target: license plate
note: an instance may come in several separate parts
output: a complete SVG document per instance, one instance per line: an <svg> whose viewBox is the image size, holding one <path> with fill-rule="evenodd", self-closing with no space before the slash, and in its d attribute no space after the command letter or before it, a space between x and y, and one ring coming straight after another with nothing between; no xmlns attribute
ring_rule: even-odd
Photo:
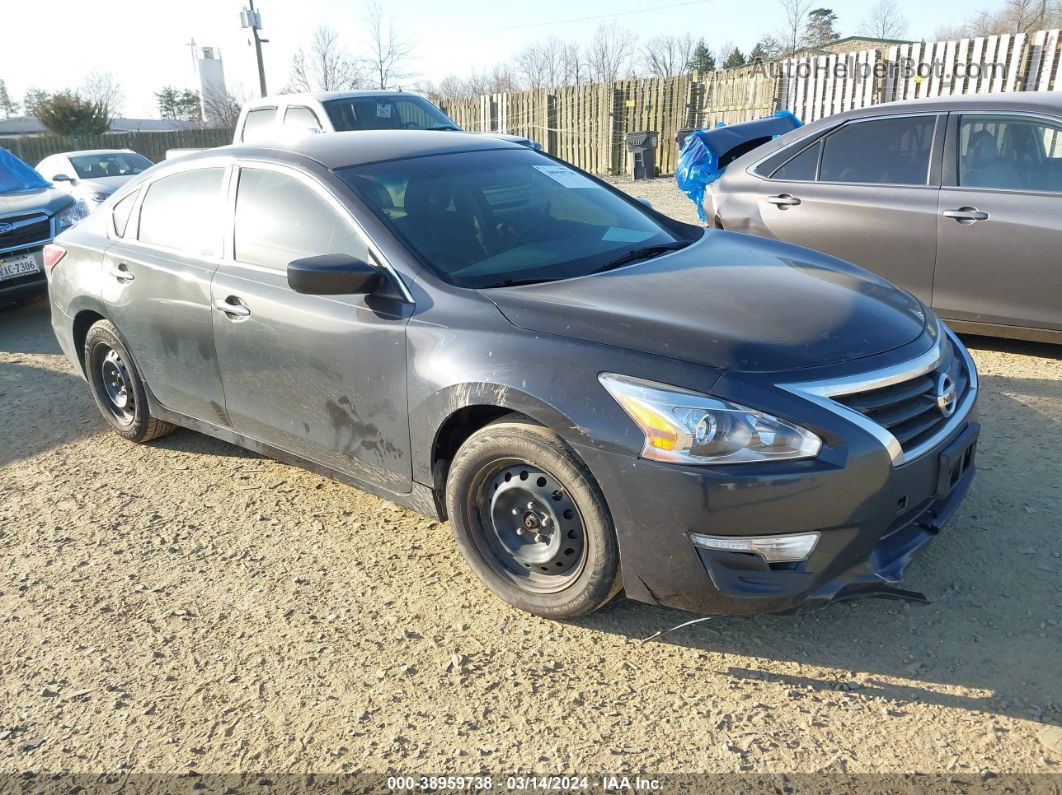
<svg viewBox="0 0 1062 795"><path fill-rule="evenodd" d="M947 496L967 471L973 467L979 430L979 425L972 423L963 434L948 446L940 455L937 489L936 495L938 499Z"/></svg>
<svg viewBox="0 0 1062 795"><path fill-rule="evenodd" d="M40 267L35 256L31 253L26 254L22 254L6 259L0 259L0 281L17 278L26 275L40 272Z"/></svg>

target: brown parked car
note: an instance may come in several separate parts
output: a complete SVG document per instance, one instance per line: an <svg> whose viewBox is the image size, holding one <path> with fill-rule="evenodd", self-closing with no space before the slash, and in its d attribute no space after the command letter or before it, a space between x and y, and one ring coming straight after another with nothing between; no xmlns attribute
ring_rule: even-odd
<svg viewBox="0 0 1062 795"><path fill-rule="evenodd" d="M733 161L705 197L705 210L713 226L789 241L854 262L911 291L958 331L1062 343L1062 91L944 97L885 104L838 114L790 132Z"/></svg>

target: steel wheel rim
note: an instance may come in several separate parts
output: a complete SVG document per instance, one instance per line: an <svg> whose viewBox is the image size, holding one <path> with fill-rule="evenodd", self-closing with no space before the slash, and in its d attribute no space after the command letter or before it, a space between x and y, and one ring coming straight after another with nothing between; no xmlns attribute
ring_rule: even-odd
<svg viewBox="0 0 1062 795"><path fill-rule="evenodd" d="M537 593L555 593L565 589L582 574L587 559L586 534L582 516L563 483L544 468L518 460L497 461L482 470L473 489L474 511L481 551L496 571L526 591Z"/></svg>
<svg viewBox="0 0 1062 795"><path fill-rule="evenodd" d="M98 357L102 391L107 410L115 420L124 425L132 424L135 414L135 398L129 369L116 350L104 344L101 351L102 356Z"/></svg>

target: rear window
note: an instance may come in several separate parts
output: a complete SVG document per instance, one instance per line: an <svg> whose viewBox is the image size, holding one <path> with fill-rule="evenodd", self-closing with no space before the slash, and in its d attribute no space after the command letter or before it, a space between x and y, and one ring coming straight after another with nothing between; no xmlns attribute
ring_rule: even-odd
<svg viewBox="0 0 1062 795"><path fill-rule="evenodd" d="M416 95L366 95L333 100L324 104L335 131L394 129L427 129L454 130L459 129L455 123L428 101Z"/></svg>
<svg viewBox="0 0 1062 795"><path fill-rule="evenodd" d="M251 141L261 137L271 128L276 114L276 107L258 109L249 111L246 117L241 141Z"/></svg>

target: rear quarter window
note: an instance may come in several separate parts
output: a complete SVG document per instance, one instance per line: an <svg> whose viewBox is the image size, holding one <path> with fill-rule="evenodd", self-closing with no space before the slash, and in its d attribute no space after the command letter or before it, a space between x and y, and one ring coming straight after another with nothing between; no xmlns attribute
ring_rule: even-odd
<svg viewBox="0 0 1062 795"><path fill-rule="evenodd" d="M131 213L136 199L139 194L139 190L136 190L124 198L117 202L112 210L112 218L115 234L119 237L124 237L126 233Z"/></svg>

